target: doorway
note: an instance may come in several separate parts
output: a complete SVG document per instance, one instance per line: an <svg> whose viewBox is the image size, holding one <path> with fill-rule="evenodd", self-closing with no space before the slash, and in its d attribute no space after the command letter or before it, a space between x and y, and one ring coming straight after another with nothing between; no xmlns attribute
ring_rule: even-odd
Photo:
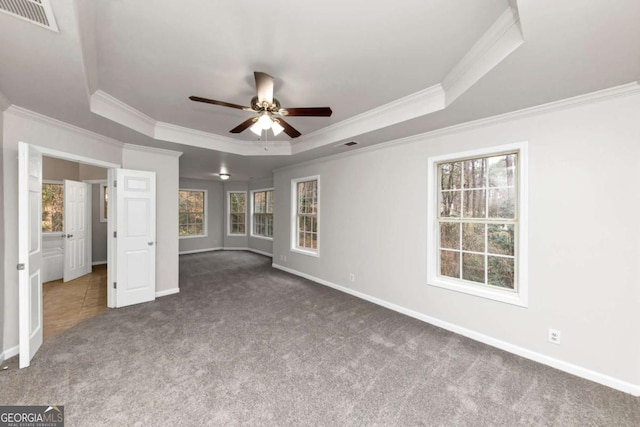
<svg viewBox="0 0 640 427"><path fill-rule="evenodd" d="M42 265L43 339L47 339L107 310L107 200L108 194L106 190L108 169L54 157L42 156Z"/></svg>

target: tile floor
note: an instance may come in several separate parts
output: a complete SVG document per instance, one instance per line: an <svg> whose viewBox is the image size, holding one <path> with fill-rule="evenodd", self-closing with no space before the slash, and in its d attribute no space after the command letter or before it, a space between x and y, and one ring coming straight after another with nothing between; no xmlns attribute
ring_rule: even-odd
<svg viewBox="0 0 640 427"><path fill-rule="evenodd" d="M66 330L85 320L95 316L107 310L106 271L106 265L93 266L92 273L66 283L60 280L43 283L44 315L44 327L43 334L45 340Z"/></svg>

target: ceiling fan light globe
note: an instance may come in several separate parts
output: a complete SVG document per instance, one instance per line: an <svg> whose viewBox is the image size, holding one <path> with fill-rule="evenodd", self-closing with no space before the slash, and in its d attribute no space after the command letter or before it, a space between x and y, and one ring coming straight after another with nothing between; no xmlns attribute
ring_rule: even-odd
<svg viewBox="0 0 640 427"><path fill-rule="evenodd" d="M260 123L256 123L249 128L252 132L258 136L261 136L263 128L258 124Z"/></svg>
<svg viewBox="0 0 640 427"><path fill-rule="evenodd" d="M271 128L273 132L274 136L276 136L280 134L284 129L277 121L274 121Z"/></svg>
<svg viewBox="0 0 640 427"><path fill-rule="evenodd" d="M262 129L266 130L272 127L273 121L271 117L267 114L262 114L259 118L256 124L257 125Z"/></svg>

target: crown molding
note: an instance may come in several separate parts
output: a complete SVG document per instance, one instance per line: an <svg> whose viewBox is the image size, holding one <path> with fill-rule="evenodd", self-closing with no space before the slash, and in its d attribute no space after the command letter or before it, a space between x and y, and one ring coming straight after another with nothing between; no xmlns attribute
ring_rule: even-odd
<svg viewBox="0 0 640 427"><path fill-rule="evenodd" d="M122 148L133 151L145 152L164 155L175 157L180 157L183 153L178 151L163 149L159 148L133 144L125 143Z"/></svg>
<svg viewBox="0 0 640 427"><path fill-rule="evenodd" d="M90 111L136 131L145 135L153 138L156 121L138 110L103 91L98 90L90 96Z"/></svg>
<svg viewBox="0 0 640 427"><path fill-rule="evenodd" d="M430 87L393 101L368 111L311 133L301 138L293 144L293 154L295 154L316 148L358 135L376 130L441 110L445 108L445 93L440 83Z"/></svg>
<svg viewBox="0 0 640 427"><path fill-rule="evenodd" d="M123 147L124 143L108 137L85 129L32 111L12 104L6 111L9 114L14 115L14 116L36 121L46 125L52 126L79 134L92 138L104 143L121 148Z"/></svg>
<svg viewBox="0 0 640 427"><path fill-rule="evenodd" d="M517 10L509 7L502 14L465 55L451 70L445 77L442 83L446 93L446 105L450 105L454 101L521 45L523 44L524 40L520 26L520 20Z"/></svg>
<svg viewBox="0 0 640 427"><path fill-rule="evenodd" d="M6 110L12 105L8 98L0 91L0 112L2 112Z"/></svg>
<svg viewBox="0 0 640 427"><path fill-rule="evenodd" d="M598 91L515 111L455 125L385 142L364 147L351 151L339 153L274 169L273 172L283 171L362 154L395 146L421 142L442 136L492 125L507 121L540 115L556 111L568 110L582 105L603 102L613 99L636 95L640 95L640 83L636 81L630 83L613 87Z"/></svg>
<svg viewBox="0 0 640 427"><path fill-rule="evenodd" d="M261 141L244 141L226 137L194 129L171 124L164 122L157 122L155 128L155 132L153 136L155 139L229 153L246 156L258 156L291 155L291 144L286 141L267 141L268 150L264 150L265 144Z"/></svg>

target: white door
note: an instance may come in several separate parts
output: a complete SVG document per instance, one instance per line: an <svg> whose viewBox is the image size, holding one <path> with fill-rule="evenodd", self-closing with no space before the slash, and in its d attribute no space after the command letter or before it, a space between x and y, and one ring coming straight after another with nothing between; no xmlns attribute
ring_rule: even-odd
<svg viewBox="0 0 640 427"><path fill-rule="evenodd" d="M27 367L43 341L43 318L42 295L41 267L42 261L41 238L42 180L42 155L39 151L25 143L19 142L19 198L18 202L19 218L18 248L19 290L19 368Z"/></svg>
<svg viewBox="0 0 640 427"><path fill-rule="evenodd" d="M63 282L66 282L87 274L91 273L92 269L91 260L91 252L90 217L91 213L90 206L90 184L86 183L68 180L64 180L64 230L63 237L66 237L64 252L64 260Z"/></svg>
<svg viewBox="0 0 640 427"><path fill-rule="evenodd" d="M115 234L116 256L115 275L116 307L120 307L155 300L156 220L156 177L155 172L116 169L116 215Z"/></svg>

